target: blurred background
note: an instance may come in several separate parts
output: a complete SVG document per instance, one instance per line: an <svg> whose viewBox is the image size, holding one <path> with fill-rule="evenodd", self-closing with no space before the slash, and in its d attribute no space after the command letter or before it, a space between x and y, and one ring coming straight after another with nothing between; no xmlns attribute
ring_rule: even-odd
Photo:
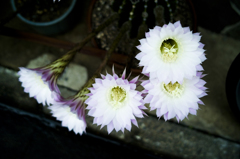
<svg viewBox="0 0 240 159"><path fill-rule="evenodd" d="M135 7L142 8L134 12L134 29L138 27L145 15L147 19L146 23L149 28L166 23L180 20L183 26L189 26L195 32L199 32L202 36L201 41L205 46L207 60L203 63L206 85L209 91L207 96L201 99L204 103L197 112L197 116L189 115L188 118L179 123L174 119L166 122L162 119L157 118L154 111L146 112L149 116L143 119L138 119L139 128L133 126L132 131L118 132L113 131L109 136L105 127L100 131L100 127L92 124L93 118L87 116L87 133L81 136L73 133L62 127L60 122L53 118L49 110L38 103L24 92L18 79L18 67L36 68L50 63L64 54L103 21L114 11L118 12L122 1L104 0L79 1L73 0L64 0L53 2L52 0L38 1L22 0L0 1L0 119L0 146L1 158L128 158L139 157L150 158L229 159L240 159L240 96L239 92L240 66L240 25L240 0L234 0L191 0L158 0L158 8L153 0L139 2ZM120 21L115 21L108 27L101 32L79 52L60 78L58 84L64 96L67 97L75 94L93 74L99 66L104 55L122 22L128 19L132 4L127 0L121 12ZM132 39L137 36L132 28L119 44L106 69L110 70L113 63L120 73L125 66L129 46L133 45ZM137 75L141 70L136 66L137 61L133 61L132 69L133 75ZM146 10L142 7L147 4L146 14L141 14ZM22 14L17 16L17 12Z"/></svg>

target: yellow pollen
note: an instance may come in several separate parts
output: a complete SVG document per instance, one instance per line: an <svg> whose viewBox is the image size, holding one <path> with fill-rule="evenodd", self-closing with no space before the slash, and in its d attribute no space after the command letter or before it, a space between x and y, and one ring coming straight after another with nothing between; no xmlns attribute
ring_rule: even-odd
<svg viewBox="0 0 240 159"><path fill-rule="evenodd" d="M121 106L124 101L125 101L126 97L126 91L124 90L125 89L119 86L116 86L114 87L110 90L110 96L109 100L111 105L115 107L117 107Z"/></svg>
<svg viewBox="0 0 240 159"><path fill-rule="evenodd" d="M37 81L38 79L38 85L41 85L42 88L47 87L48 87L44 82L41 77L41 76L35 73L36 74L33 74L34 77Z"/></svg>
<svg viewBox="0 0 240 159"><path fill-rule="evenodd" d="M164 92L171 96L172 97L180 97L182 94L184 89L184 85L183 84L181 85L177 82L176 81L173 85L172 82L171 82L166 85L163 81L163 84L162 84Z"/></svg>
<svg viewBox="0 0 240 159"><path fill-rule="evenodd" d="M161 46L160 49L161 53L161 57L164 62L172 62L176 61L177 57L178 47L177 43L173 40L172 39L168 39L163 41Z"/></svg>

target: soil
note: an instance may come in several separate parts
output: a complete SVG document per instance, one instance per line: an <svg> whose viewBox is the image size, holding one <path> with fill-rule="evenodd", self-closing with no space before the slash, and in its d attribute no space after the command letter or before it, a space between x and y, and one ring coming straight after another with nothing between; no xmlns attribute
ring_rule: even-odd
<svg viewBox="0 0 240 159"><path fill-rule="evenodd" d="M22 12L21 10L21 15L27 19L34 22L48 22L58 18L62 15L67 11L69 7L72 2L72 0L55 0L55 2L52 1L54 0L15 0L15 5L17 9L19 9L23 7L25 8Z"/></svg>

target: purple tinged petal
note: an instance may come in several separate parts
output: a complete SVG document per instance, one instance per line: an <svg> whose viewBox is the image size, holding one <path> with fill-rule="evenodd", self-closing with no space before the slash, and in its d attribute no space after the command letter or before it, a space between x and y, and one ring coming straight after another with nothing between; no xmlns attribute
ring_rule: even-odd
<svg viewBox="0 0 240 159"><path fill-rule="evenodd" d="M101 125L100 129L101 129L106 125Z"/></svg>
<svg viewBox="0 0 240 159"><path fill-rule="evenodd" d="M119 78L117 74L113 74L113 77L115 80Z"/></svg>
<svg viewBox="0 0 240 159"><path fill-rule="evenodd" d="M122 128L121 127L116 118L113 119L113 124L116 131L118 131Z"/></svg>
<svg viewBox="0 0 240 159"><path fill-rule="evenodd" d="M140 93L142 93L142 96L147 96L144 94L148 93L148 90L144 90Z"/></svg>
<svg viewBox="0 0 240 159"><path fill-rule="evenodd" d="M167 105L162 105L161 108L161 115L166 114L168 112L168 108Z"/></svg>
<svg viewBox="0 0 240 159"><path fill-rule="evenodd" d="M125 79L126 73L126 68L125 68L121 78L124 79Z"/></svg>
<svg viewBox="0 0 240 159"><path fill-rule="evenodd" d="M91 98L92 97L88 98L85 102L87 105L88 103L91 99Z"/></svg>
<svg viewBox="0 0 240 159"><path fill-rule="evenodd" d="M190 114L195 115L197 114L196 110L191 108L190 107L189 112Z"/></svg>
<svg viewBox="0 0 240 159"><path fill-rule="evenodd" d="M147 84L143 87L147 90L150 90L154 88L154 85L150 83Z"/></svg>
<svg viewBox="0 0 240 159"><path fill-rule="evenodd" d="M104 114L108 114L104 116L103 119L102 123L105 125L109 124L115 116L115 112L114 114L111 110L110 112L110 109L107 109L104 113Z"/></svg>
<svg viewBox="0 0 240 159"><path fill-rule="evenodd" d="M200 103L198 104L205 105L201 100L197 102Z"/></svg>
<svg viewBox="0 0 240 159"><path fill-rule="evenodd" d="M139 60L140 60L147 54L145 54L141 52L139 53L134 57ZM139 48L138 47L138 49L139 49Z"/></svg>
<svg viewBox="0 0 240 159"><path fill-rule="evenodd" d="M45 81L47 81L51 79L53 75L50 71L47 71L43 72L42 73L40 72L38 73L42 74L42 79Z"/></svg>
<svg viewBox="0 0 240 159"><path fill-rule="evenodd" d="M113 75L112 77L109 73L108 75L107 73L106 78L107 79L110 81L113 79Z"/></svg>
<svg viewBox="0 0 240 159"><path fill-rule="evenodd" d="M25 86L24 91L25 93L29 93L30 88L26 88Z"/></svg>
<svg viewBox="0 0 240 159"><path fill-rule="evenodd" d="M196 85L199 85L203 86L207 83L205 81L200 79Z"/></svg>
<svg viewBox="0 0 240 159"><path fill-rule="evenodd" d="M142 111L142 115L143 114L146 116L148 116L145 112L141 110Z"/></svg>
<svg viewBox="0 0 240 159"><path fill-rule="evenodd" d="M103 117L101 116L102 117L98 117L97 120L97 125L100 125L102 123Z"/></svg>
<svg viewBox="0 0 240 159"><path fill-rule="evenodd" d="M164 120L167 121L168 119L168 113L164 114Z"/></svg>
<svg viewBox="0 0 240 159"><path fill-rule="evenodd" d="M204 48L202 47L206 46L200 42L199 41L199 46L198 47L202 49Z"/></svg>
<svg viewBox="0 0 240 159"><path fill-rule="evenodd" d="M87 89L91 91L91 92L95 90L93 87L91 87Z"/></svg>
<svg viewBox="0 0 240 159"><path fill-rule="evenodd" d="M145 104L146 103L150 103L153 97L153 95L148 94L144 99Z"/></svg>
<svg viewBox="0 0 240 159"><path fill-rule="evenodd" d="M141 46L142 45L137 45L139 46L136 46L139 51Z"/></svg>
<svg viewBox="0 0 240 159"><path fill-rule="evenodd" d="M202 78L206 76L208 74L204 74L199 78Z"/></svg>
<svg viewBox="0 0 240 159"><path fill-rule="evenodd" d="M155 26L154 29L156 29L160 32L161 31L161 27L159 26Z"/></svg>
<svg viewBox="0 0 240 159"><path fill-rule="evenodd" d="M97 117L93 119L93 124L97 124Z"/></svg>
<svg viewBox="0 0 240 159"><path fill-rule="evenodd" d="M181 24L180 21L178 21L173 24L175 27L176 28L180 26L181 28Z"/></svg>
<svg viewBox="0 0 240 159"><path fill-rule="evenodd" d="M151 106L150 109L150 111L152 111L156 109L160 111L160 108L156 108L155 106ZM160 116L161 116L161 115L160 114Z"/></svg>
<svg viewBox="0 0 240 159"><path fill-rule="evenodd" d="M147 41L144 37L143 39L140 39L139 41L141 45L145 44Z"/></svg>
<svg viewBox="0 0 240 159"><path fill-rule="evenodd" d="M105 80L105 76L102 74L100 74L103 80L104 78Z"/></svg>
<svg viewBox="0 0 240 159"><path fill-rule="evenodd" d="M138 109L146 109L148 108L143 105L142 105L138 107L140 108Z"/></svg>
<svg viewBox="0 0 240 159"><path fill-rule="evenodd" d="M208 95L208 94L204 92L197 97L201 98L205 96Z"/></svg>
<svg viewBox="0 0 240 159"><path fill-rule="evenodd" d="M131 123L130 125L126 125L126 129L129 131L131 131Z"/></svg>
<svg viewBox="0 0 240 159"><path fill-rule="evenodd" d="M201 78L202 74L202 72L197 72L196 76L200 78Z"/></svg>
<svg viewBox="0 0 240 159"><path fill-rule="evenodd" d="M132 73L131 71L126 79L128 80L126 81L128 81Z"/></svg>
<svg viewBox="0 0 240 159"><path fill-rule="evenodd" d="M176 118L179 124L179 117L177 115Z"/></svg>
<svg viewBox="0 0 240 159"><path fill-rule="evenodd" d="M137 127L138 127L138 123L137 123L136 119L131 119L131 122Z"/></svg>
<svg viewBox="0 0 240 159"><path fill-rule="evenodd" d="M58 93L56 92L52 92L51 95L53 99L57 102L64 102L64 98Z"/></svg>
<svg viewBox="0 0 240 159"><path fill-rule="evenodd" d="M161 114L161 108L159 108L156 110L157 117L161 117L163 115ZM153 109L153 110L155 110ZM152 108L151 108L152 109ZM151 111L152 111L152 110Z"/></svg>
<svg viewBox="0 0 240 159"><path fill-rule="evenodd" d="M144 81L140 84L144 87L146 84L150 83L150 80L145 80L147 81Z"/></svg>
<svg viewBox="0 0 240 159"><path fill-rule="evenodd" d="M96 110L97 109L90 109L88 113L89 116L94 116L94 114Z"/></svg>
<svg viewBox="0 0 240 159"><path fill-rule="evenodd" d="M150 37L150 36L149 32L146 32L145 35L146 38Z"/></svg>
<svg viewBox="0 0 240 159"><path fill-rule="evenodd" d="M130 88L133 90L137 89L136 88L136 84L130 84Z"/></svg>
<svg viewBox="0 0 240 159"><path fill-rule="evenodd" d="M185 35L185 33L190 32L190 28L188 27L184 27L183 29L184 33Z"/></svg>
<svg viewBox="0 0 240 159"><path fill-rule="evenodd" d="M170 111L169 109L168 116L168 120L175 117L176 115L175 111L173 110L175 109L171 109Z"/></svg>
<svg viewBox="0 0 240 159"><path fill-rule="evenodd" d="M88 94L85 95L88 96L89 96L89 97L93 95L92 93L88 93Z"/></svg>
<svg viewBox="0 0 240 159"><path fill-rule="evenodd" d="M192 34L199 36L200 36L200 33L198 32Z"/></svg>
<svg viewBox="0 0 240 159"><path fill-rule="evenodd" d="M112 67L112 73L115 74L114 65Z"/></svg>
<svg viewBox="0 0 240 159"><path fill-rule="evenodd" d="M198 71L203 71L204 70L202 66L201 65L197 65L196 68Z"/></svg>
<svg viewBox="0 0 240 159"><path fill-rule="evenodd" d="M129 83L136 83L138 80L139 76L136 76L136 77L132 79Z"/></svg>
<svg viewBox="0 0 240 159"><path fill-rule="evenodd" d="M145 73L144 75L148 77L150 77L150 73Z"/></svg>
<svg viewBox="0 0 240 159"><path fill-rule="evenodd" d="M102 84L102 80L98 78L95 78L95 82L101 84Z"/></svg>
<svg viewBox="0 0 240 159"><path fill-rule="evenodd" d="M107 125L107 129L109 135L110 134L114 128L113 122L111 122Z"/></svg>
<svg viewBox="0 0 240 159"><path fill-rule="evenodd" d="M196 103L192 103L191 108L195 109L196 110L200 109L199 108L198 104ZM183 111L181 112L185 115L189 114L187 113L189 112L185 112L185 113Z"/></svg>

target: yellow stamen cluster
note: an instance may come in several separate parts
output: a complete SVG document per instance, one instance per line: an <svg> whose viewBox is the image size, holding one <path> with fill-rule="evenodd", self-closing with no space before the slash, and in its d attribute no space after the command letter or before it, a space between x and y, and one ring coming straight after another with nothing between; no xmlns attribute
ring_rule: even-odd
<svg viewBox="0 0 240 159"><path fill-rule="evenodd" d="M113 87L110 91L110 96L109 101L111 105L117 108L122 105L123 101L124 102L126 98L126 93L125 89L119 86L117 86Z"/></svg>
<svg viewBox="0 0 240 159"><path fill-rule="evenodd" d="M171 96L172 97L180 97L182 94L184 89L184 85L183 84L181 85L177 82L176 81L173 85L172 83L173 82L171 82L167 84L166 85L163 81L163 84L162 84L164 92Z"/></svg>
<svg viewBox="0 0 240 159"><path fill-rule="evenodd" d="M161 57L164 62L172 62L176 61L177 57L178 50L178 46L176 42L175 41L171 39L168 39L163 41L161 46L160 49L161 53Z"/></svg>

